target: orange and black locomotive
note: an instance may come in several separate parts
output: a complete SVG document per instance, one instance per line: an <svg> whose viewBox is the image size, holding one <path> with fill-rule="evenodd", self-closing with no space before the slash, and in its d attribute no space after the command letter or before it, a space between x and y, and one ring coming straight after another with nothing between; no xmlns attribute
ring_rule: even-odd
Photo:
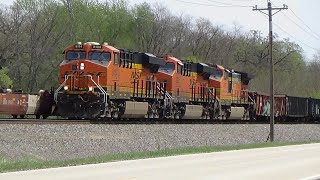
<svg viewBox="0 0 320 180"><path fill-rule="evenodd" d="M156 118L179 119L228 119L233 118L244 119L248 119L251 107L248 95L247 86L250 80L246 73L230 71L218 65L210 65L202 63L196 63L186 60L181 60L170 55L161 56L161 57L148 53L137 52L124 49L119 49L111 46L106 43L102 44L94 42L89 42L83 43L79 42L66 48L64 52L64 59L60 66L60 74L59 78L60 86L55 93L55 98L58 108L59 114L64 117L81 119L82 118L96 119L97 118L111 118L115 119L126 118Z"/></svg>

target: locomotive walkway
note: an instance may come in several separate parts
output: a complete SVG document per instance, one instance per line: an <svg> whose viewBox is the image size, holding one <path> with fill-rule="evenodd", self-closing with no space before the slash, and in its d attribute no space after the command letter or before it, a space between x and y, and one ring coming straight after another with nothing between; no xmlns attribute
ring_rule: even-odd
<svg viewBox="0 0 320 180"><path fill-rule="evenodd" d="M316 179L320 173L320 144L310 144L306 145L300 145L265 148L211 153L187 155L139 160L135 160L88 165L73 167L58 168L8 173L0 174L0 179L5 180L41 180L67 180L71 179L84 180L90 179L101 180L107 179L110 180L139 180L186 179L203 180L222 179L289 179L295 179L309 180Z"/></svg>

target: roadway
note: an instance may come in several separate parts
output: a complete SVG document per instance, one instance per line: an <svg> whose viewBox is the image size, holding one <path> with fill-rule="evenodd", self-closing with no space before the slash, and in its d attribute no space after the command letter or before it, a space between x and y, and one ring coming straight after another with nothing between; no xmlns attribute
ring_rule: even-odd
<svg viewBox="0 0 320 180"><path fill-rule="evenodd" d="M72 167L57 168L27 171L7 173L0 174L0 180L86 180L90 179L99 180L169 180L207 180L242 179L247 180L254 179L265 180L263 179L299 180L311 180L320 175L320 144L310 144L306 145L300 145L257 149L241 150L221 152L188 155L125 161L87 165Z"/></svg>

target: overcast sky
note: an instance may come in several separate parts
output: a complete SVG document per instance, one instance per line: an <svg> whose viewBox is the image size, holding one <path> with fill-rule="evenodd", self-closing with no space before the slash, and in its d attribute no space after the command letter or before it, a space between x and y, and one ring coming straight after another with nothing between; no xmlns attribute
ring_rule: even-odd
<svg viewBox="0 0 320 180"><path fill-rule="evenodd" d="M222 26L226 29L232 28L235 23L243 28L243 31L256 30L262 31L265 36L268 34L268 20L265 15L257 11L252 11L252 7L216 7L219 6L226 6L222 3L245 6L251 6L258 5L258 8L265 8L267 5L267 0L130 0L131 4L146 2L152 3L160 3L167 7L174 13L179 15L180 13L196 17L204 17L210 20L213 24ZM311 58L316 52L316 50L320 50L320 14L318 9L320 6L320 0L272 0L273 5L281 8L284 4L288 5L289 10L285 10L273 16L274 24L274 33L276 33L282 38L289 38L299 44L304 49L306 57ZM0 0L0 3L7 4L12 4L13 0Z"/></svg>
<svg viewBox="0 0 320 180"><path fill-rule="evenodd" d="M257 11L252 11L252 7L217 7L214 5L224 6L218 2L236 5L249 6L258 5L258 8L267 8L267 0L146 0L131 0L131 2L140 3L145 1L151 3L160 3L167 7L177 14L187 14L196 17L204 17L210 19L213 24L221 25L228 29L232 28L235 23L243 28L244 31L255 30L259 30L263 32L263 35L267 36L268 32L268 20L265 15ZM276 33L282 38L289 38L299 44L304 49L306 57L311 58L315 54L317 50L320 50L320 22L319 24L320 14L318 8L320 5L320 0L272 0L273 5L279 7L283 7L283 4L288 5L289 10L284 10L273 16L274 28L274 33ZM198 4L204 4L207 6L201 5L195 5ZM193 4L186 2L192 2Z"/></svg>

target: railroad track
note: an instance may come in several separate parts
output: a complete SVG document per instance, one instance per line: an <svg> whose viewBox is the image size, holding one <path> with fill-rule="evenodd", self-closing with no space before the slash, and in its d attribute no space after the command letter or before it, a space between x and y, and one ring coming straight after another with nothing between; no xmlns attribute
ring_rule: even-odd
<svg viewBox="0 0 320 180"><path fill-rule="evenodd" d="M57 119L0 119L0 124L90 124L90 120L75 120Z"/></svg>
<svg viewBox="0 0 320 180"><path fill-rule="evenodd" d="M9 119L0 119L0 124L269 124L269 122L263 121L254 121L252 122L248 121L220 120L184 120L186 119L180 120L158 120L142 119L110 120L81 120L59 119L11 119L7 118ZM284 122L278 122L275 124L319 124L319 122L310 122L304 123L293 121L288 121Z"/></svg>

